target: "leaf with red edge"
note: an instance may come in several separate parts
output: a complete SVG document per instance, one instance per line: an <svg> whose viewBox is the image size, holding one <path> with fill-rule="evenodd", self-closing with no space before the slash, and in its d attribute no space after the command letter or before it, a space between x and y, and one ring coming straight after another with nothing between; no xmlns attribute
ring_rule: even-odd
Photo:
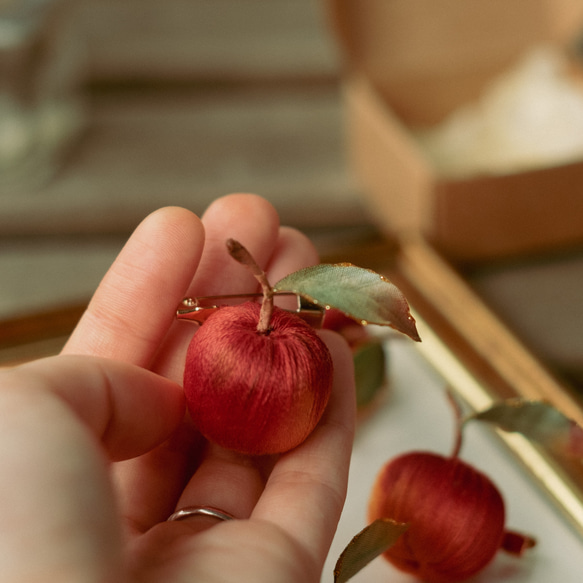
<svg viewBox="0 0 583 583"><path fill-rule="evenodd" d="M339 264L322 264L302 269L288 275L273 286L275 292L290 292L295 293L314 303L327 309L335 308L361 323L389 326L415 340L420 341L415 322L406 299L401 291L385 277L371 270L358 267L348 263Z"/></svg>
<svg viewBox="0 0 583 583"><path fill-rule="evenodd" d="M374 521L353 537L338 559L334 571L334 583L345 583L369 563L396 543L399 538L407 529L408 525L389 519L380 518Z"/></svg>
<svg viewBox="0 0 583 583"><path fill-rule="evenodd" d="M488 422L507 432L519 432L529 439L561 454L573 457L583 458L583 429L574 421L570 419L553 406L543 401L535 401L520 399L508 399L484 411L469 416L467 420L475 419Z"/></svg>

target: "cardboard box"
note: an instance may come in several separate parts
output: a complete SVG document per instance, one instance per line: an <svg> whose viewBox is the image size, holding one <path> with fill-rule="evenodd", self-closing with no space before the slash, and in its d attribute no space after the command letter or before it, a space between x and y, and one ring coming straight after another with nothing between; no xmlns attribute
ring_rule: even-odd
<svg viewBox="0 0 583 583"><path fill-rule="evenodd" d="M363 193L373 218L381 228L392 235L405 236L422 234L452 260L474 261L549 250L583 243L583 162L501 176L483 176L461 180L449 180L439 177L403 122L392 110L386 101L365 77L355 77L345 82L345 98L349 154L356 173L363 185Z"/></svg>
<svg viewBox="0 0 583 583"><path fill-rule="evenodd" d="M331 19L346 58L345 89L349 150L354 167L364 186L363 192L375 221L392 235L406 236L422 234L453 260L470 261L503 257L583 243L583 162L511 174L477 176L466 179L448 179L439 175L414 138L411 128L435 124L461 106L477 98L501 72L520 60L528 48L547 41L565 47L583 26L583 0L377 0L329 0Z"/></svg>

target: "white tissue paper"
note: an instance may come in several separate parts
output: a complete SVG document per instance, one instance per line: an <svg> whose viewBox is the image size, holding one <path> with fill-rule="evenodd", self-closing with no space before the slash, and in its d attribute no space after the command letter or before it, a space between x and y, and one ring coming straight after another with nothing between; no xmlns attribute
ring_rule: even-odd
<svg viewBox="0 0 583 583"><path fill-rule="evenodd" d="M517 66L502 76L488 88L478 102L459 109L442 123L432 128L416 131L415 137L442 176L460 178L482 174L504 174L563 164L583 159L583 86L570 73L568 60L560 51L551 47L539 47L526 55Z"/></svg>

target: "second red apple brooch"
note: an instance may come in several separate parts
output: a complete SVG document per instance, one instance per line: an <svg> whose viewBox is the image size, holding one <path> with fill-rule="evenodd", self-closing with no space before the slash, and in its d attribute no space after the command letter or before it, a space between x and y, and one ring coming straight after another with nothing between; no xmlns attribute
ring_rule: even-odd
<svg viewBox="0 0 583 583"><path fill-rule="evenodd" d="M380 554L396 567L428 583L451 583L465 580L482 570L502 550L519 556L536 543L533 538L505 528L505 504L501 493L490 478L459 457L463 426L472 421L486 422L503 431L520 433L530 440L563 455L583 460L583 429L546 402L509 399L480 412L463 417L457 406L457 438L452 454L445 456L426 451L407 452L385 463L378 473L369 496L368 525L352 539L337 561L334 573L334 583L344 583Z"/></svg>

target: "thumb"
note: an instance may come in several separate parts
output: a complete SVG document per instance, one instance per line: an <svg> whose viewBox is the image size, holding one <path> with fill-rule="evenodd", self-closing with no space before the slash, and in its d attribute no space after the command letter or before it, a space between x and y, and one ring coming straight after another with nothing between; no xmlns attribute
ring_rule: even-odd
<svg viewBox="0 0 583 583"><path fill-rule="evenodd" d="M32 362L0 372L0 387L18 390L23 399L30 397L30 406L39 406L42 401L41 394L54 396L62 400L69 408L99 440L111 460L116 461L141 455L163 442L177 427L184 417L185 405L182 389L179 385L152 372L131 364L89 356L68 356L61 355Z"/></svg>

